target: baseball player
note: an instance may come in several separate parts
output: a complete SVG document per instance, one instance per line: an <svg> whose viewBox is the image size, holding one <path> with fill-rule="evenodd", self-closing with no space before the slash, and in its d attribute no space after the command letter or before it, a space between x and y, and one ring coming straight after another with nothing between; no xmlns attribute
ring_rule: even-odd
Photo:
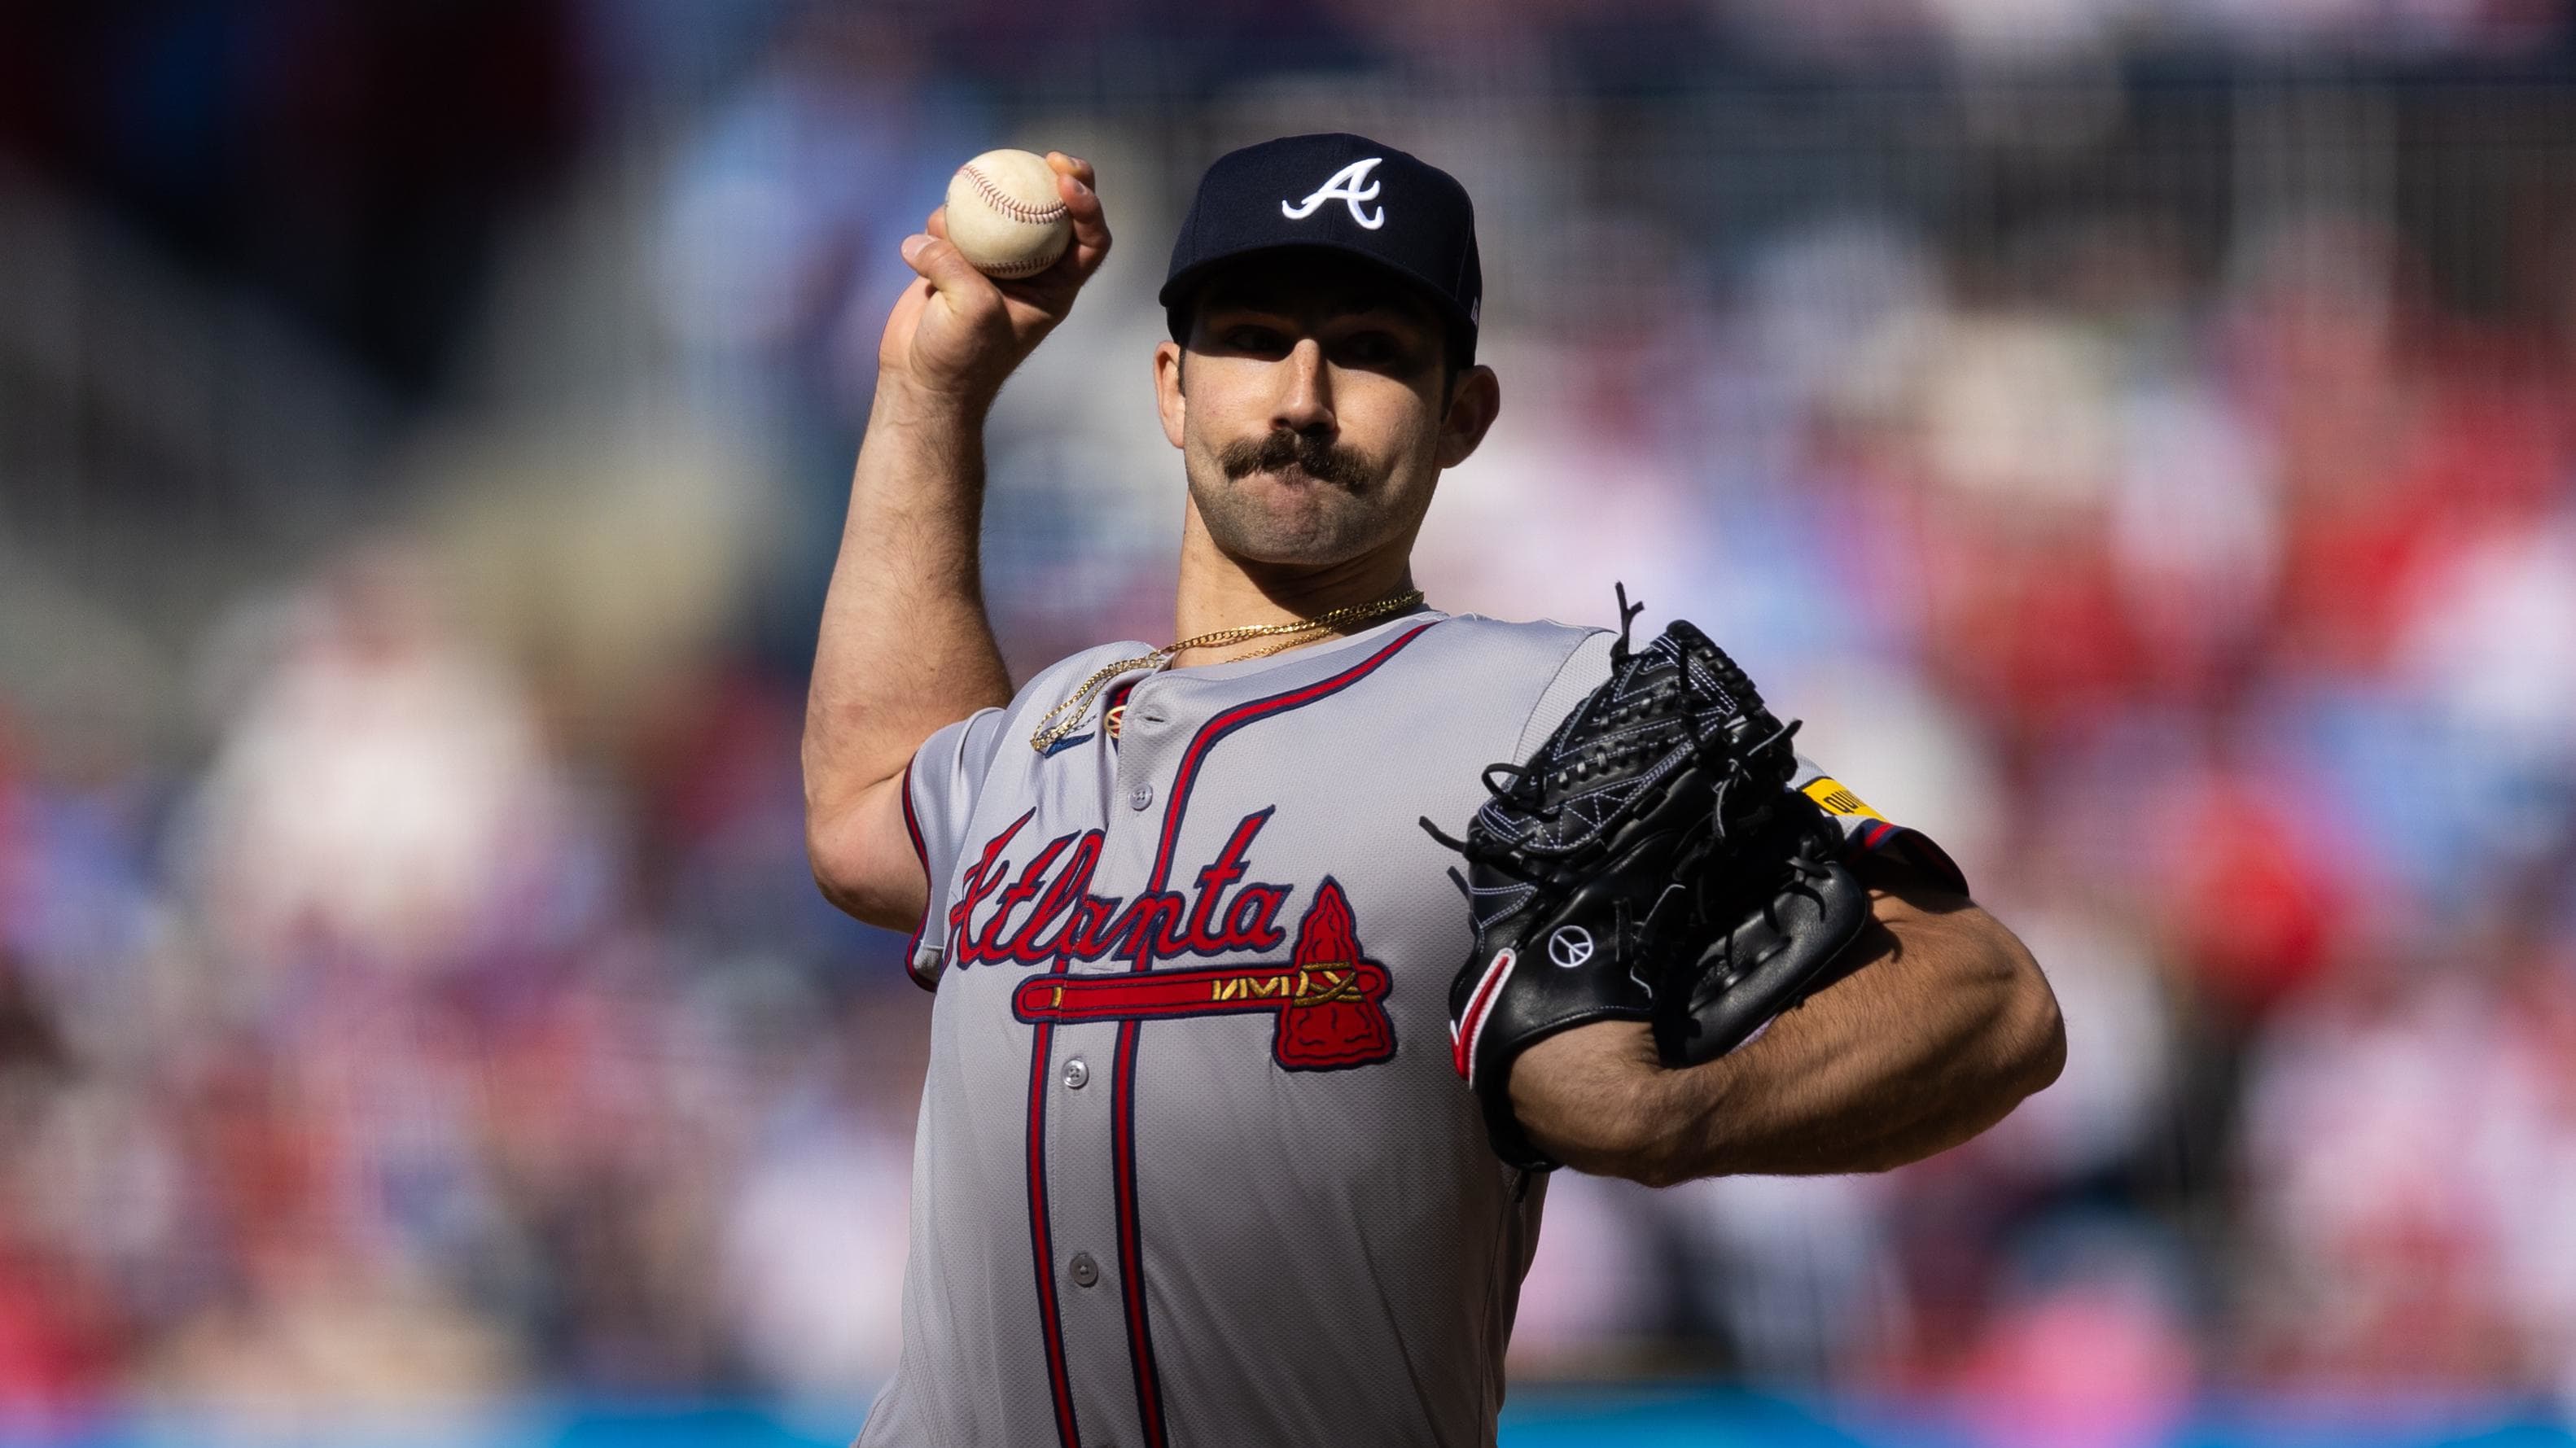
<svg viewBox="0 0 2576 1448"><path fill-rule="evenodd" d="M1010 686L982 608L977 562L984 416L1005 378L1064 315L1111 245L1089 164L1050 154L1076 233L1065 259L1032 279L996 283L948 245L939 213L902 250L918 275L885 325L878 387L820 633L804 747L811 863L826 895L859 918L908 932L910 973L937 996L916 1155L901 1364L861 1431L861 1445L1492 1444L1517 1290L1536 1243L1549 1164L1663 1184L1709 1174L1876 1171L1958 1144L2054 1077L2064 1050L2054 1002L2034 963L1933 849L1801 761L1790 788L1822 809L1865 905L1833 977L1736 1051L1676 1066L1642 1018L1564 1016L1517 1039L1490 1098L1524 1149L1507 1153L1461 1073L1503 986L1451 871L1459 859L1416 820L1459 826L1489 803L1489 762L1530 759L1580 707L1651 661L1616 632L1441 613L1412 584L1407 557L1442 474L1475 452L1501 402L1496 373L1475 362L1481 282L1469 197L1452 177L1393 147L1338 133L1286 138L1225 155L1203 176L1160 295L1171 329L1152 357L1152 394L1187 488L1172 640L1107 642ZM1559 929L1526 980L1578 979L1592 948ZM1463 961L1479 1003L1452 1010Z"/></svg>

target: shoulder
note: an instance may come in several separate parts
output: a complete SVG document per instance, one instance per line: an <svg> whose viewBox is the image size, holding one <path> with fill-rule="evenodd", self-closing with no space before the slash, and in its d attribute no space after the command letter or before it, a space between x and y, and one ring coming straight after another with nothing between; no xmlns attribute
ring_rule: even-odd
<svg viewBox="0 0 2576 1448"><path fill-rule="evenodd" d="M1478 662L1501 673L1529 677L1543 687L1589 639L1609 637L1605 629L1561 623L1553 620L1507 621L1474 614L1448 615L1424 635L1423 643L1433 645L1430 654L1447 660Z"/></svg>
<svg viewBox="0 0 2576 1448"><path fill-rule="evenodd" d="M1616 635L1609 630L1548 620L1521 622L1460 613L1443 619L1421 637L1424 668L1445 711L1479 718L1501 731L1491 744L1516 758L1524 754L1534 724L1541 735L1579 698L1588 693L1607 675L1608 647Z"/></svg>
<svg viewBox="0 0 2576 1448"><path fill-rule="evenodd" d="M1079 651L1043 668L1019 687L1006 711L1015 716L1034 710L1041 714L1068 698L1096 673L1116 663L1140 660L1154 654L1153 645L1131 640L1098 645Z"/></svg>
<svg viewBox="0 0 2576 1448"><path fill-rule="evenodd" d="M1455 656L1476 661L1523 684L1529 692L1529 714L1533 721L1547 715L1540 732L1608 677L1610 648L1617 631L1601 627L1563 624L1554 620L1514 622L1468 614L1451 617L1437 632L1455 631L1450 642Z"/></svg>
<svg viewBox="0 0 2576 1448"><path fill-rule="evenodd" d="M1021 685L1007 705L988 706L933 733L916 754L916 767L922 759L937 759L952 769L980 777L996 756L1000 740L1015 733L1025 738L1049 713L1077 698L1084 683L1109 665L1149 655L1152 646L1131 642L1098 645L1050 664Z"/></svg>

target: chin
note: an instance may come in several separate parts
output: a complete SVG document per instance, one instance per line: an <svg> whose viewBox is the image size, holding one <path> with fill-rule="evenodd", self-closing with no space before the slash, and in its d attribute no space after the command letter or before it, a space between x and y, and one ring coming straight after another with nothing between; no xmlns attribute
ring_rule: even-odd
<svg viewBox="0 0 2576 1448"><path fill-rule="evenodd" d="M1275 565L1318 566L1340 563L1368 552L1375 542L1364 529L1349 528L1347 521L1318 517L1307 510L1263 510L1264 516L1209 519L1211 536L1229 553L1251 561Z"/></svg>
<svg viewBox="0 0 2576 1448"><path fill-rule="evenodd" d="M1280 566L1327 566L1344 562L1367 551L1367 546L1330 536L1318 536L1285 531L1258 530L1232 538L1219 535L1216 541L1228 552L1247 561Z"/></svg>
<svg viewBox="0 0 2576 1448"><path fill-rule="evenodd" d="M1384 517L1368 498L1293 467L1279 472L1257 472L1238 479L1217 478L1212 486L1192 485L1197 511L1211 538L1228 554L1252 562L1279 566L1316 567L1342 563L1370 552L1395 531L1395 520Z"/></svg>

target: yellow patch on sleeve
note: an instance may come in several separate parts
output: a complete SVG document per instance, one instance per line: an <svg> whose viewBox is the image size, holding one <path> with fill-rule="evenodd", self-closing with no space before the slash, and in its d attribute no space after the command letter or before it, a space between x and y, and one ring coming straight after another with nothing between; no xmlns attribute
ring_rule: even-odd
<svg viewBox="0 0 2576 1448"><path fill-rule="evenodd" d="M1803 792L1827 812L1839 816L1860 816L1882 820L1886 818L1869 806L1838 781L1828 776L1821 776L1805 786Z"/></svg>

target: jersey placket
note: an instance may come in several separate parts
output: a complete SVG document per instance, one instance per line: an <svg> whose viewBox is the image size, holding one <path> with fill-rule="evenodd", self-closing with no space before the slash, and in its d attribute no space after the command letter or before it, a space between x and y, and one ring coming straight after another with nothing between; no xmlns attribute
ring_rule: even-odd
<svg viewBox="0 0 2576 1448"><path fill-rule="evenodd" d="M1081 1448L1107 1442L1167 1448L1165 1392L1155 1350L1156 1335L1188 1329L1153 1321L1147 1275L1157 1202L1145 1175L1136 1123L1139 1064L1149 1046L1143 1018L1129 1015L1060 1026L1033 1051L1032 1113L1043 1112L1042 1194L1052 1273L1044 1287L1062 1303L1060 1358L1070 1379ZM1094 896L1119 898L1114 913L1133 911L1132 924L1103 959L1058 964L1069 975L1110 975L1164 968L1164 934L1181 939L1194 871L1186 862L1213 858L1231 822L1192 805L1212 752L1237 731L1319 702L1366 678L1432 625L1425 621L1377 644L1358 660L1318 655L1342 667L1319 678L1294 666L1256 676L1216 679L1149 676L1128 693L1124 725L1114 746L1104 734L1093 747L1112 749ZM1080 1091L1092 1092L1074 1111L1049 1109L1049 1102ZM1067 1083L1078 1073L1086 1086L1041 1092L1046 1076ZM1106 1094L1096 1091L1105 1042L1109 1079ZM1112 1256L1099 1252L1104 1204ZM1195 826L1197 847L1182 837Z"/></svg>
<svg viewBox="0 0 2576 1448"><path fill-rule="evenodd" d="M1045 1065L1044 1164L1053 1278L1063 1336L1062 1348L1082 1448L1108 1444L1161 1445L1164 1440L1141 1263L1147 1245L1137 1201L1133 1087L1144 1023L1132 1019L1061 1024L1051 1033ZM1189 733L1154 677L1126 692L1123 725L1114 744L1104 730L1093 747L1109 751L1114 764L1103 772L1101 855L1091 893L1119 899L1120 912L1138 903L1148 890L1162 839L1174 755ZM1070 975L1126 973L1139 968L1138 950L1149 949L1155 915L1140 914L1136 938L1106 959L1067 963Z"/></svg>

